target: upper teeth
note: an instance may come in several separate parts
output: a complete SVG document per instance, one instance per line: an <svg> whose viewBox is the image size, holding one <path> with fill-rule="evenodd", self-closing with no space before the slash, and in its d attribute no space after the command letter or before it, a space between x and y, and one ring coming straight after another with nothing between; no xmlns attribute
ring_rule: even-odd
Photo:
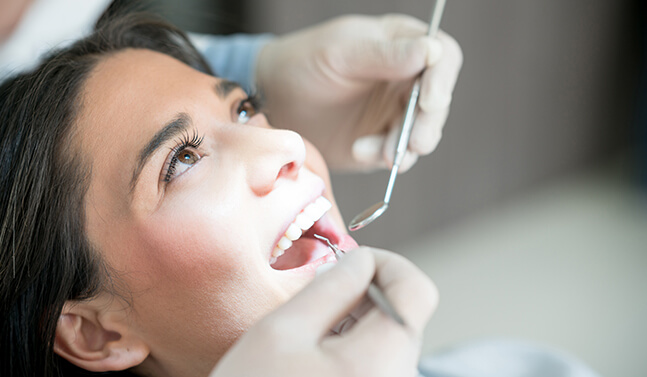
<svg viewBox="0 0 647 377"><path fill-rule="evenodd" d="M314 222L318 221L327 211L331 209L332 205L327 199L322 196L302 210L303 211L297 215L294 221L290 224L285 233L281 238L272 253L270 263L271 264L275 262L277 258L283 254L285 250L292 246L292 243L300 238L302 234L313 226Z"/></svg>

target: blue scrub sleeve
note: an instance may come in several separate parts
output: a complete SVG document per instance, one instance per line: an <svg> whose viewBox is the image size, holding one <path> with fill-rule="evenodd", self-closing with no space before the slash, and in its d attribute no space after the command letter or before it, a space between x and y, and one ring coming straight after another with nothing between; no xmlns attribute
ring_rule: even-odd
<svg viewBox="0 0 647 377"><path fill-rule="evenodd" d="M273 34L237 34L226 36L219 36L193 33L189 33L189 38L208 63L216 76L228 79L228 80L238 82L247 92L251 92L255 90L255 70L258 57L262 48L273 38Z"/></svg>

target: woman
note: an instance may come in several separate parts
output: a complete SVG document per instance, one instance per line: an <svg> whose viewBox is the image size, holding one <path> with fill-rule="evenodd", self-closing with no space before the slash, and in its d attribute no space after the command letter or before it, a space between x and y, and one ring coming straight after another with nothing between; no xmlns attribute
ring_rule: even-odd
<svg viewBox="0 0 647 377"><path fill-rule="evenodd" d="M325 245L311 238L316 231L346 249L357 245L345 232L332 195L326 165L316 149L294 132L272 128L249 96L234 83L210 76L206 64L181 32L168 25L137 13L101 19L94 34L51 56L37 70L4 83L0 89L2 166L0 173L2 226L0 241L2 264L2 375L51 376L60 370L65 375L126 370L137 375L172 376L205 376L241 336L261 318L293 296L313 278L315 267L335 260ZM417 357L416 340L433 306L432 288L426 277L418 280L423 309L417 309L413 327L397 333L410 347L401 348L412 368ZM372 274L364 271L366 283Z"/></svg>
<svg viewBox="0 0 647 377"><path fill-rule="evenodd" d="M335 260L326 246L311 237L318 232L347 250L357 245L346 235L332 196L326 165L316 149L294 132L272 128L249 96L234 83L208 75L208 67L183 34L171 26L139 14L102 17L94 34L47 59L37 70L0 85L0 263L1 269L0 376L70 376L119 371L132 375L163 376L342 376L375 376L414 375L421 332L435 305L436 294L429 280L411 264L389 253L360 249L350 253L337 267L307 286L317 267ZM583 368L576 363L528 347L491 344L432 360L424 365L430 376L484 376L484 364L496 375L581 376ZM374 309L363 315L357 325L341 337L326 336L327 331L355 307L376 270L378 280L408 324L404 328ZM523 371L503 366L528 366Z"/></svg>

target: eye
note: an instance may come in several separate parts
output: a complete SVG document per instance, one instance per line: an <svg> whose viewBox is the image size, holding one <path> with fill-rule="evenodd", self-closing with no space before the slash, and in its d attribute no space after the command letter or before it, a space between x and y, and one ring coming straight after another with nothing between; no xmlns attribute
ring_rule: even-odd
<svg viewBox="0 0 647 377"><path fill-rule="evenodd" d="M241 102L237 109L237 122L243 124L247 123L252 117L258 113L258 109L257 102L256 98L254 96L250 96Z"/></svg>
<svg viewBox="0 0 647 377"><path fill-rule="evenodd" d="M201 157L193 148L189 147L185 147L173 153L168 165L164 179L165 182L169 182L178 176L184 173L199 161Z"/></svg>
<svg viewBox="0 0 647 377"><path fill-rule="evenodd" d="M203 139L195 130L192 137L187 133L183 135L174 148L173 147L165 165L165 168L162 172L162 180L167 183L188 170L200 160L203 156L198 150L203 140Z"/></svg>
<svg viewBox="0 0 647 377"><path fill-rule="evenodd" d="M184 149L178 156L178 163L183 165L190 166L194 164L198 161L200 157L193 151L188 149Z"/></svg>

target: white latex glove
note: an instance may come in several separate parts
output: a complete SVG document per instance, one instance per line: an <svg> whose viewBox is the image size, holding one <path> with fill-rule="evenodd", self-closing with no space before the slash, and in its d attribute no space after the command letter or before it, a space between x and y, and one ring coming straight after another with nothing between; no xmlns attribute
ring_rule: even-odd
<svg viewBox="0 0 647 377"><path fill-rule="evenodd" d="M397 141L398 131L412 84L417 74L425 68L419 100L419 112L412 131L407 155L400 169L405 171L422 155L431 153L438 144L448 114L454 88L462 63L462 52L456 41L441 31L436 38L426 37L427 23L406 15L387 15L382 17L344 16L314 27L276 38L261 50L257 68L257 82L266 97L266 112L274 127L294 129L316 145L333 169L364 170L391 166Z"/></svg>
<svg viewBox="0 0 647 377"><path fill-rule="evenodd" d="M388 377L416 376L423 329L437 303L437 291L429 279L413 264L400 256L383 250L362 247L351 251L334 267L315 278L313 282L289 301L260 321L243 336L219 362L210 377L240 376L255 377L353 377L358 376ZM371 308L360 317L352 328L339 335L330 335L329 330L362 301L367 288L375 273L377 282L406 323L406 327L401 326L376 308Z"/></svg>

